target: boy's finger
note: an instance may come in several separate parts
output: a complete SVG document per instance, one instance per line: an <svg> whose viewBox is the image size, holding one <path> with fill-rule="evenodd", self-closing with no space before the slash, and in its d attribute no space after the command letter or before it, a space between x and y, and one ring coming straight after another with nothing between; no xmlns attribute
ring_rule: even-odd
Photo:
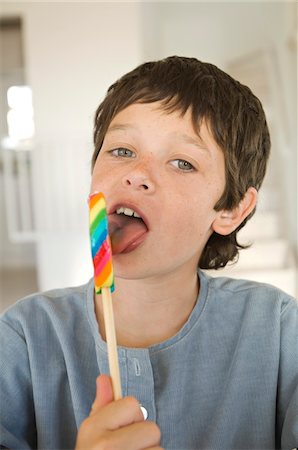
<svg viewBox="0 0 298 450"><path fill-rule="evenodd" d="M96 380L96 396L91 409L90 415L93 415L95 413L102 407L113 401L113 391L111 378L107 375L100 375Z"/></svg>
<svg viewBox="0 0 298 450"><path fill-rule="evenodd" d="M107 441L107 448L116 449L127 449L134 450L154 448L161 450L159 446L161 435L159 427L153 422L146 422L142 422L134 423L128 426L119 428L111 433L110 434Z"/></svg>
<svg viewBox="0 0 298 450"><path fill-rule="evenodd" d="M123 427L139 422L144 422L144 417L142 412L140 408L140 405L136 398L132 397L126 397L116 401L112 401L103 407L98 407L97 402L90 415L90 419L95 420L99 425L97 426L104 430L116 430Z"/></svg>

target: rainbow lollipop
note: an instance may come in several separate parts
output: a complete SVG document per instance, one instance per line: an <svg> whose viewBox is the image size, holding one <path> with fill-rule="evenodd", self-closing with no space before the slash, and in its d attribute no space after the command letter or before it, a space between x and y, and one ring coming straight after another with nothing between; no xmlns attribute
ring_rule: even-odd
<svg viewBox="0 0 298 450"><path fill-rule="evenodd" d="M114 280L112 262L112 254L108 232L108 223L106 209L106 203L102 193L95 192L90 195L89 200L89 214L91 249L94 268L94 280L95 290L97 294L102 294L103 310L106 337L108 352L109 365L113 388L115 400L122 398L120 375L114 319L112 298L111 294L114 290Z"/></svg>
<svg viewBox="0 0 298 450"><path fill-rule="evenodd" d="M109 235L108 234L108 224L105 199L102 193L92 193L89 198L90 222L90 235L92 256L94 268L94 281L96 293L101 293L101 288L106 287L110 288L112 293L114 290L114 280L112 262L112 254Z"/></svg>

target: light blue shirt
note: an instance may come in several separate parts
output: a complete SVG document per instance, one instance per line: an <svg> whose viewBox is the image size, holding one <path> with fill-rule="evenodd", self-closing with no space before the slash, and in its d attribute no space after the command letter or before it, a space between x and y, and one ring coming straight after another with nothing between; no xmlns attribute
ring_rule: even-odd
<svg viewBox="0 0 298 450"><path fill-rule="evenodd" d="M162 432L162 446L168 450L175 449L292 449L298 445L298 308L296 300L269 285L223 278L212 278L200 272L201 287L197 303L187 322L177 334L170 339L147 349L118 348L123 394L135 396L148 411L150 420L156 421ZM92 279L87 285L30 296L16 303L1 317L1 434L1 444L11 449L73 449L80 424L89 414L95 395L95 380L99 373L108 373L107 348L98 331L93 302L93 284Z"/></svg>

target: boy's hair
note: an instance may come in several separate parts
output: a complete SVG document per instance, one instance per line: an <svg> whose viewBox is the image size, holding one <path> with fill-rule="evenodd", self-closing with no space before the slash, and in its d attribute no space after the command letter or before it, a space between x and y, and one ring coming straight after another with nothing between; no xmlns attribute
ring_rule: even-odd
<svg viewBox="0 0 298 450"><path fill-rule="evenodd" d="M230 210L237 206L244 196L249 187L260 188L265 174L270 148L270 138L265 116L261 103L253 94L249 88L241 84L212 64L201 62L194 58L173 56L162 60L144 63L121 78L110 87L105 98L99 106L95 114L94 137L95 148L92 159L92 170L99 153L107 130L114 116L132 103L148 103L160 101L167 112L179 110L183 116L190 108L194 130L199 134L201 122L205 120L213 137L224 153L226 178L226 183L224 193L213 208L217 211L225 209ZM226 236L213 232L206 245L199 261L199 267L206 269L217 269L224 266L230 261L237 260L239 248L246 248L237 242L237 233L256 210L253 211L234 232Z"/></svg>

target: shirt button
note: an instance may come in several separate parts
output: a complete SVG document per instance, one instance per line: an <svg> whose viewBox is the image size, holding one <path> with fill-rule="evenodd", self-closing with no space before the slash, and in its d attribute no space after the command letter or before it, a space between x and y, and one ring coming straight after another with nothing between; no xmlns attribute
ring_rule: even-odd
<svg viewBox="0 0 298 450"><path fill-rule="evenodd" d="M140 408L143 414L144 418L145 421L148 417L148 413L146 409L146 408L141 405Z"/></svg>

